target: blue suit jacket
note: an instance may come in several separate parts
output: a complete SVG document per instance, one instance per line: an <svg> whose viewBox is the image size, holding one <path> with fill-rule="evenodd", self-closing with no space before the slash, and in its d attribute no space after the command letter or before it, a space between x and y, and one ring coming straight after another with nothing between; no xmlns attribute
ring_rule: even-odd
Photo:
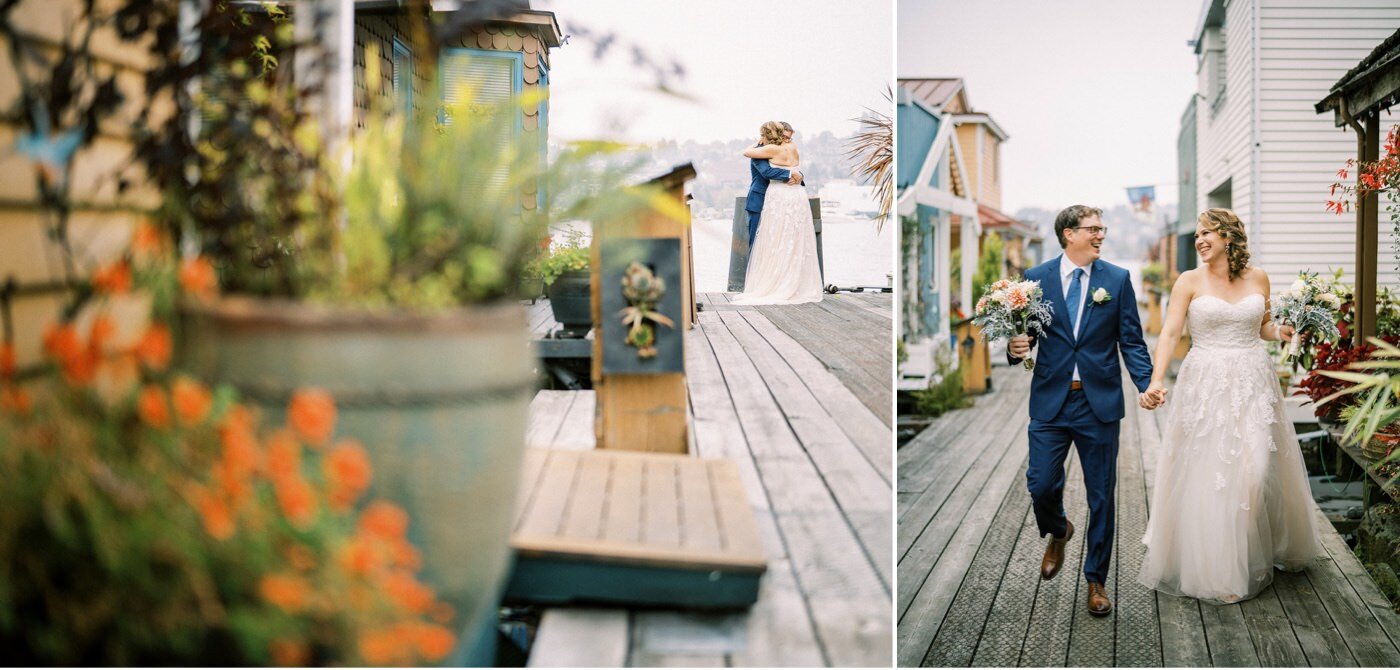
<svg viewBox="0 0 1400 670"><path fill-rule="evenodd" d="M761 213L770 179L775 180L787 181L791 174L790 170L772 166L768 159L751 159L751 185L747 194L745 208L748 213Z"/></svg>
<svg viewBox="0 0 1400 670"><path fill-rule="evenodd" d="M1053 310L1052 322L1043 336L1031 340L1038 344L1030 397L1030 417L1048 422L1058 415L1068 395L1074 367L1078 365L1083 391L1096 418L1102 422L1120 421L1124 416L1124 395L1121 387L1120 350L1134 384L1140 392L1145 392L1151 380L1152 365L1143 336L1135 297L1128 270L1100 260L1093 262L1077 339L1070 332L1070 307L1066 305L1059 271L1060 256L1026 271L1025 278L1038 281ZM1092 294L1099 288L1105 288L1112 298L1098 305L1092 301ZM1008 353L1011 363L1020 362Z"/></svg>

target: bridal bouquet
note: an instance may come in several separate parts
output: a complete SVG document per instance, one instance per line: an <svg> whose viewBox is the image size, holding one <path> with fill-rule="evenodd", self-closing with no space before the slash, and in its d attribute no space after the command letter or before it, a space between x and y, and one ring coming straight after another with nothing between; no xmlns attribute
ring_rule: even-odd
<svg viewBox="0 0 1400 670"><path fill-rule="evenodd" d="M975 306L974 324L982 328L985 336L989 341L1005 339L1020 335L1042 335L1052 316L1051 304L1043 299L1043 291L1038 281L1026 280L1017 282L1001 279L984 288L984 293ZM1033 369L1036 360L1028 355L1023 364L1027 370Z"/></svg>
<svg viewBox="0 0 1400 670"><path fill-rule="evenodd" d="M1301 333L1306 330L1316 334L1322 341L1336 341L1340 335L1336 324L1337 318L1336 311L1341 307L1342 301L1335 293L1331 292L1329 283L1322 279L1314 272L1300 272L1297 280L1272 303L1271 316L1276 322L1292 326L1295 330L1288 347L1288 359L1297 356Z"/></svg>

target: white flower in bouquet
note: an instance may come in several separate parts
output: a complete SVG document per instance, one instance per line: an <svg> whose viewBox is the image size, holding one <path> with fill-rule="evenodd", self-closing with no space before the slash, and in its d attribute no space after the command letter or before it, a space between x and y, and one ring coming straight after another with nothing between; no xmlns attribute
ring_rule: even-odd
<svg viewBox="0 0 1400 670"><path fill-rule="evenodd" d="M1296 356L1300 341L1300 334L1307 331L1324 341L1336 341L1340 335L1336 323L1337 317L1335 311L1340 308L1342 301L1332 290L1332 283L1320 278L1317 273L1301 272L1298 279L1272 303L1271 317L1275 322L1292 326L1295 332L1289 344L1288 355L1290 359Z"/></svg>
<svg viewBox="0 0 1400 670"><path fill-rule="evenodd" d="M987 341L1006 340L1019 335L1042 335L1052 316L1052 306L1043 299L1043 291L1038 282L1029 280L1014 282L1007 279L1001 279L984 288L984 293L975 306L974 324L982 328ZM1029 356L1022 362L1027 370L1033 369L1035 361Z"/></svg>

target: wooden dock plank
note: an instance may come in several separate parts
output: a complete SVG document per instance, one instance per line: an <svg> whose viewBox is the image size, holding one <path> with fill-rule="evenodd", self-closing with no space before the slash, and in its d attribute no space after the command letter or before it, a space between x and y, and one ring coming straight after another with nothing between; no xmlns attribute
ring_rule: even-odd
<svg viewBox="0 0 1400 670"><path fill-rule="evenodd" d="M1161 667L1163 663L1160 628L1155 592L1137 581L1144 557L1144 546L1141 541L1146 529L1148 502L1142 457L1145 434L1155 430L1155 425L1142 422L1138 412L1142 410L1130 404L1126 407L1125 432L1131 437L1120 441L1119 464L1119 480L1116 493L1117 515L1117 532L1115 552L1118 556L1115 608L1116 612L1115 649L1114 664L1118 667Z"/></svg>
<svg viewBox="0 0 1400 670"><path fill-rule="evenodd" d="M1087 532L1086 518L1087 514L1082 472L1075 452L1072 448L1066 461L1067 475L1064 499L1066 515L1076 526L1075 537L1066 544L1062 571L1052 580L1040 582L1035 602L1033 606L1019 665L1024 666L1064 666L1068 663L1070 634L1075 610L1085 606L1077 600L1079 583L1083 581L1082 570L1084 538ZM1039 538L1042 553L1049 537Z"/></svg>
<svg viewBox="0 0 1400 670"><path fill-rule="evenodd" d="M862 337L853 337L844 330L841 323L822 316L830 313L809 304L785 306L760 306L756 310L814 354L888 426L893 426L893 392L891 382L893 378L893 358L888 334L881 335L879 346L873 346Z"/></svg>
<svg viewBox="0 0 1400 670"><path fill-rule="evenodd" d="M1009 568L1008 563L1022 528L1022 523L1030 507L1028 497L1014 485L1007 487L999 509L984 540L979 548L950 608L944 624L938 631L932 646L922 661L922 665L932 667L970 666L984 632L995 597Z"/></svg>
<svg viewBox="0 0 1400 670"><path fill-rule="evenodd" d="M677 487L677 469L674 463L648 461L643 464L642 492L643 538L650 543L677 547L681 547L679 501Z"/></svg>
<svg viewBox="0 0 1400 670"><path fill-rule="evenodd" d="M574 400L565 413L550 448L585 451L594 449L596 442L595 424L596 394L591 390L565 392L574 395Z"/></svg>
<svg viewBox="0 0 1400 670"><path fill-rule="evenodd" d="M1361 666L1400 667L1400 653L1382 626L1371 606L1365 602L1345 573L1347 569L1355 573L1357 568L1364 570L1339 536L1330 537L1324 532L1322 541L1329 557L1310 566L1306 572L1315 592L1346 642L1352 654ZM1314 510L1319 524L1327 523L1320 510ZM1366 585L1356 574L1364 590Z"/></svg>
<svg viewBox="0 0 1400 670"><path fill-rule="evenodd" d="M577 453L563 451L550 454L539 484L526 514L516 532L531 535L553 535L560 530L571 492L577 477L577 471L580 459Z"/></svg>
<svg viewBox="0 0 1400 670"><path fill-rule="evenodd" d="M748 355L775 401L787 417L789 425L849 524L856 532L867 555L887 586L891 583L891 566L890 541L892 536L889 485L861 452L840 429L840 421L828 414L806 384L736 311L720 314L721 321Z"/></svg>
<svg viewBox="0 0 1400 670"><path fill-rule="evenodd" d="M551 608L544 613L539 628L539 633L531 649L528 667L625 667L629 650L629 616L626 610L595 608Z"/></svg>
<svg viewBox="0 0 1400 670"><path fill-rule="evenodd" d="M603 539L611 542L630 543L641 541L643 537L642 527L644 510L641 506L629 505L608 505L604 511ZM622 500L639 500L643 494L643 461L639 459L623 459L614 462L610 483L610 497Z"/></svg>
<svg viewBox="0 0 1400 670"><path fill-rule="evenodd" d="M717 499L726 497L729 492L712 486L709 467L681 468L678 474L680 525L682 536L681 546L686 550L720 551L725 547L720 535L719 521L715 504Z"/></svg>
<svg viewBox="0 0 1400 670"><path fill-rule="evenodd" d="M569 391L540 390L533 398L528 409L528 420L525 443L525 447L544 447L552 445L570 408L574 403L577 393Z"/></svg>
<svg viewBox="0 0 1400 670"><path fill-rule="evenodd" d="M1309 667L1357 667L1357 663L1345 641L1330 618L1305 575L1300 573L1276 572L1274 580L1274 587L1291 627L1301 646Z"/></svg>
<svg viewBox="0 0 1400 670"><path fill-rule="evenodd" d="M963 579L1002 499L995 495L974 495L985 486L977 486L975 492L969 480L968 495L971 499L965 514L947 515L931 525L899 562L898 603L899 622L898 635L898 655L900 665L909 666L919 665L928 652L935 635L943 623L956 590ZM1008 436L1003 447L992 446L989 451L1001 453L995 462L996 468L984 482L989 491L1005 491L1019 475L1023 475L1025 462L1024 452L1011 453L1010 445L1019 443ZM1013 431L1020 434L1024 440L1024 431Z"/></svg>
<svg viewBox="0 0 1400 670"><path fill-rule="evenodd" d="M1272 667L1304 667L1308 662L1272 584L1253 598L1239 604L1248 631L1261 664Z"/></svg>
<svg viewBox="0 0 1400 670"><path fill-rule="evenodd" d="M577 473L576 494L571 497L565 509L565 519L561 535L568 538L595 540L602 536L602 527L605 517L606 507L611 501L606 498L611 489L610 480L615 461L588 458L581 461ZM604 485L590 485L601 481Z"/></svg>
<svg viewBox="0 0 1400 670"><path fill-rule="evenodd" d="M790 336L776 327L764 316L757 312L740 312L749 325L774 349L802 380L830 416L839 418L838 427L855 445L887 483L893 480L893 460L891 456L891 428L876 415L849 389L810 352Z"/></svg>

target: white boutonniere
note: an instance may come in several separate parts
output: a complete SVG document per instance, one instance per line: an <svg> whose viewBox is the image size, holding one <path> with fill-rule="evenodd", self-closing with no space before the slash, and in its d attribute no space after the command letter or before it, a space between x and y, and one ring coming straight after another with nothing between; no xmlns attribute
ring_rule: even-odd
<svg viewBox="0 0 1400 670"><path fill-rule="evenodd" d="M1092 293L1092 299L1095 304L1103 304L1109 302L1112 298L1111 294L1104 288L1100 287Z"/></svg>

